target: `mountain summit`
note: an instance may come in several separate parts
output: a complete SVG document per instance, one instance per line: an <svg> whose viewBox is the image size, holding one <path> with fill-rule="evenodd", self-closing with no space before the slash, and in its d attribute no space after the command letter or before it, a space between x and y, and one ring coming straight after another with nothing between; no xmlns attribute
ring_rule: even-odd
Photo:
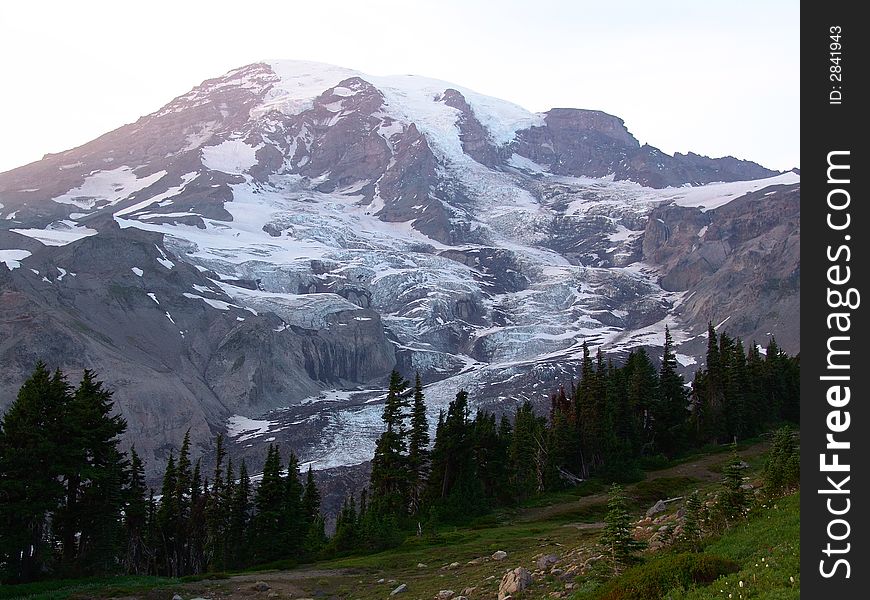
<svg viewBox="0 0 870 600"><path fill-rule="evenodd" d="M635 140L621 119L598 111L558 108L542 114L438 80L412 76L374 77L339 67L307 62L272 61L245 66L203 83L155 112L84 145L0 175L0 359L4 363L0 407L5 407L38 358L71 371L93 367L110 385L138 448L155 470L188 429L201 453L215 434L227 431L237 454L261 454L258 445L278 438L319 469L355 464L370 457L386 378L391 369L422 373L431 409L437 412L462 387L479 403L507 410L526 398L543 400L557 381L570 381L583 343L614 351L661 344L665 325L671 326L684 367L697 363L708 321L739 337L764 343L773 334L788 352L799 349L799 176L729 157L713 159L693 154L671 156Z"/></svg>

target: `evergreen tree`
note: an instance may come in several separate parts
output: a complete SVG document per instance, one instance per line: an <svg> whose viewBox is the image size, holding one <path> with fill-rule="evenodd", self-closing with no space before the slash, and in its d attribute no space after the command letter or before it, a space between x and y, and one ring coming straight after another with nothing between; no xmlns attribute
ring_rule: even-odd
<svg viewBox="0 0 870 600"><path fill-rule="evenodd" d="M215 459L215 465L212 482L205 508L205 525L206 529L204 554L205 562L209 570L219 570L223 568L223 562L226 552L226 538L225 533L227 508L225 495L224 462L226 452L222 434L216 438Z"/></svg>
<svg viewBox="0 0 870 600"><path fill-rule="evenodd" d="M66 490L63 501L55 513L53 520L57 527L57 536L62 546L62 555L66 569L74 575L104 573L114 569L123 544L122 513L125 501L124 490L127 465L123 454L119 450L120 436L126 431L126 422L121 416L111 414L114 406L109 393L91 370L86 370L68 405L68 414L66 419L65 466L62 475Z"/></svg>
<svg viewBox="0 0 870 600"><path fill-rule="evenodd" d="M331 543L334 550L339 553L347 552L356 548L359 540L359 520L353 495L345 498L342 508L337 517L336 528Z"/></svg>
<svg viewBox="0 0 870 600"><path fill-rule="evenodd" d="M285 503L286 485L281 476L281 460L277 446L270 444L266 457L266 462L263 466L263 476L254 495L254 504L256 511L254 518L254 531L251 541L251 548L255 557L258 562L268 562L280 558L284 547L285 535L285 518L286 510Z"/></svg>
<svg viewBox="0 0 870 600"><path fill-rule="evenodd" d="M698 552L700 549L700 544L702 536L702 503L699 493L696 489L686 500L685 505L685 515L680 535L677 541L678 547L693 552Z"/></svg>
<svg viewBox="0 0 870 600"><path fill-rule="evenodd" d="M205 550L207 534L206 513L209 497L206 489L207 485L202 479L202 472L201 459L198 459L194 467L190 490L190 515L187 528L188 544L189 569L191 573L200 573L206 570Z"/></svg>
<svg viewBox="0 0 870 600"><path fill-rule="evenodd" d="M227 535L228 561L228 567L237 569L243 567L247 558L248 535L247 536L251 515L251 501L250 496L251 492L250 479L245 461L243 460L240 467L238 484L235 486L235 490L230 511Z"/></svg>
<svg viewBox="0 0 870 600"><path fill-rule="evenodd" d="M530 402L526 401L517 410L514 423L513 435L509 452L513 492L517 499L523 499L544 490L545 476L545 471L547 463L546 450L544 444L544 433L545 421L536 415Z"/></svg>
<svg viewBox="0 0 870 600"><path fill-rule="evenodd" d="M628 502L622 487L613 483L609 491L608 506L608 511L605 517L605 529L600 542L605 554L607 563L614 576L619 574L623 569L633 561L634 553L643 548L644 544L632 538L632 524L630 515L627 508Z"/></svg>
<svg viewBox="0 0 870 600"><path fill-rule="evenodd" d="M283 517L285 546L284 553L288 556L299 556L303 548L309 522L303 504L304 487L300 480L299 463L295 453L291 452L288 460L287 475L285 482L285 495L283 500L284 512Z"/></svg>
<svg viewBox="0 0 870 600"><path fill-rule="evenodd" d="M746 505L746 498L745 493L742 487L743 483L743 476L744 464L737 454L735 445L730 462L726 466L723 471L724 479L724 489L720 496L719 503L719 508L722 515L727 522L741 518Z"/></svg>
<svg viewBox="0 0 870 600"><path fill-rule="evenodd" d="M797 486L800 480L800 461L799 452L794 439L793 433L789 427L783 427L776 431L773 438L773 442L766 461L763 474L765 491L769 496L776 496Z"/></svg>
<svg viewBox="0 0 870 600"><path fill-rule="evenodd" d="M665 332L665 341L659 375L658 396L653 407L653 425L656 448L670 457L683 448L688 417L688 396L683 378L677 371L677 364L676 357L673 351L673 341L667 326Z"/></svg>
<svg viewBox="0 0 870 600"><path fill-rule="evenodd" d="M634 412L639 437L635 441L635 447L639 447L639 454L650 454L654 449L654 407L659 397L659 379L654 366L645 349L641 348L630 354L626 366L627 402Z"/></svg>
<svg viewBox="0 0 870 600"><path fill-rule="evenodd" d="M126 490L126 505L124 511L124 524L127 547L124 559L124 566L127 573L138 575L148 574L149 553L147 543L147 531L149 508L148 489L145 482L144 464L133 446L130 452L128 483Z"/></svg>
<svg viewBox="0 0 870 600"><path fill-rule="evenodd" d="M180 523L179 510L177 499L175 492L177 488L177 475L174 454L170 451L162 482L161 497L156 516L156 520L159 539L158 556L158 572L174 577L180 576L179 558L176 554L177 544L177 534Z"/></svg>
<svg viewBox="0 0 870 600"><path fill-rule="evenodd" d="M174 493L177 510L178 528L176 532L174 553L178 558L179 573L187 575L191 572L190 567L189 539L191 530L192 484L193 479L192 466L190 458L190 433L189 428L185 434L176 464L176 485Z"/></svg>
<svg viewBox="0 0 870 600"><path fill-rule="evenodd" d="M381 510L396 516L405 515L409 504L408 498L409 476L406 452L406 432L404 427L405 409L408 405L406 394L408 383L396 370L391 373L388 392L382 417L386 429L376 442L370 479L373 503Z"/></svg>
<svg viewBox="0 0 870 600"><path fill-rule="evenodd" d="M325 523L320 513L321 495L314 478L311 466L309 466L306 476L306 481L302 498L302 511L306 534L303 546L304 554L310 557L317 557L326 544Z"/></svg>
<svg viewBox="0 0 870 600"><path fill-rule="evenodd" d="M414 515L419 511L425 482L428 475L429 465L429 455L428 448L429 444L428 423L426 415L426 407L421 378L417 372L413 392L413 401L410 418L410 433L408 443L408 480L410 507L409 512Z"/></svg>
<svg viewBox="0 0 870 600"><path fill-rule="evenodd" d="M59 478L63 469L61 462L65 456L63 426L70 400L69 387L63 375L57 370L52 377L43 362L38 362L32 374L21 387L15 400L0 421L0 570L0 579L5 582L18 582L31 581L39 577L52 560L49 544L49 515L57 506L65 490Z"/></svg>

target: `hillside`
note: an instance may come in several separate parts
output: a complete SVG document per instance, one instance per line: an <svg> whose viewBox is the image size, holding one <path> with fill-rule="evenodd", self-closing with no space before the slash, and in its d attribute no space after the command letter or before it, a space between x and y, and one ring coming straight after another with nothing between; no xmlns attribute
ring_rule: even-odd
<svg viewBox="0 0 870 600"><path fill-rule="evenodd" d="M441 529L437 540L409 538L401 547L376 555L344 558L288 570L269 570L180 584L167 580L153 580L143 588L143 580L124 579L72 585L61 582L38 584L57 591L29 596L33 598L81 598L168 599L177 593L183 598L353 598L361 600L390 597L390 592L405 583L407 590L398 598L431 599L443 590L452 590L458 598L465 589L467 598L495 598L503 573L521 565L533 572L534 584L521 598L563 597L584 600L595 598L595 584L584 567L598 552L594 545L601 531L607 496L602 485L590 481L573 490L538 501L535 505L493 515L468 527ZM705 540L704 552L737 562L740 571L716 580L712 585L672 596L681 600L715 598L732 593L734 598L799 598L799 494L793 494L753 511L749 519L727 530L723 535ZM711 454L698 455L662 470L650 472L643 481L627 486L640 537L652 521L642 514L659 499L682 496L694 489L707 490L716 488L729 455L726 448ZM757 443L739 450L739 456L749 464L748 479L756 487L766 445ZM678 502L655 518L655 528L672 521ZM644 552L644 561L653 564L665 550ZM10 598L16 588L0 588L0 597ZM262 581L269 588L258 593L253 587ZM498 550L507 553L500 561L491 557Z"/></svg>

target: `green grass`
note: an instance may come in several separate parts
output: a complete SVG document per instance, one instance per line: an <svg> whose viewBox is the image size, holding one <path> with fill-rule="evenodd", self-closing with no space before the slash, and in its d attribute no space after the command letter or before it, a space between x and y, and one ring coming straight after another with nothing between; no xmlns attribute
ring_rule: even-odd
<svg viewBox="0 0 870 600"><path fill-rule="evenodd" d="M798 600L800 595L800 494L798 492L755 508L747 520L728 529L720 537L708 541L703 550L704 555L735 563L740 570L719 578L708 585L675 586L666 593L649 597L668 600ZM648 558L648 562L625 573L618 578L601 586L593 581L583 582L580 589L572 598L576 600L589 600L602 598L641 598L645 596L613 595L614 590L636 590L642 586L640 582L653 580L649 573L661 573L665 571L660 562L670 560L667 555ZM639 573L649 575L639 578Z"/></svg>
<svg viewBox="0 0 870 600"><path fill-rule="evenodd" d="M673 600L688 600L727 599L731 593L732 600L750 599L777 600L798 599L800 595L800 492L768 503L754 511L749 520L729 530L722 537L706 546L706 552L734 560L741 565L741 571L720 580L707 589L694 589L682 594L673 594Z"/></svg>
<svg viewBox="0 0 870 600"><path fill-rule="evenodd" d="M154 588L178 584L180 580L170 578L143 576L119 576L94 578L50 580L25 584L0 586L0 599L62 600L75 596L95 598L116 596Z"/></svg>

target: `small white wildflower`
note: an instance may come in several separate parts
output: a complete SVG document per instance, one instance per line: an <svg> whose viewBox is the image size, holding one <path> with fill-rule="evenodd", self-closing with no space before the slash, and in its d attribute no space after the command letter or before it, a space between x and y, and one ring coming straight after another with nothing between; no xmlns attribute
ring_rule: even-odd
<svg viewBox="0 0 870 600"><path fill-rule="evenodd" d="M794 583L795 581L794 577L792 576L790 576L789 579L791 583Z"/></svg>
<svg viewBox="0 0 870 600"><path fill-rule="evenodd" d="M744 587L744 583L741 579L739 582L739 587Z"/></svg>

